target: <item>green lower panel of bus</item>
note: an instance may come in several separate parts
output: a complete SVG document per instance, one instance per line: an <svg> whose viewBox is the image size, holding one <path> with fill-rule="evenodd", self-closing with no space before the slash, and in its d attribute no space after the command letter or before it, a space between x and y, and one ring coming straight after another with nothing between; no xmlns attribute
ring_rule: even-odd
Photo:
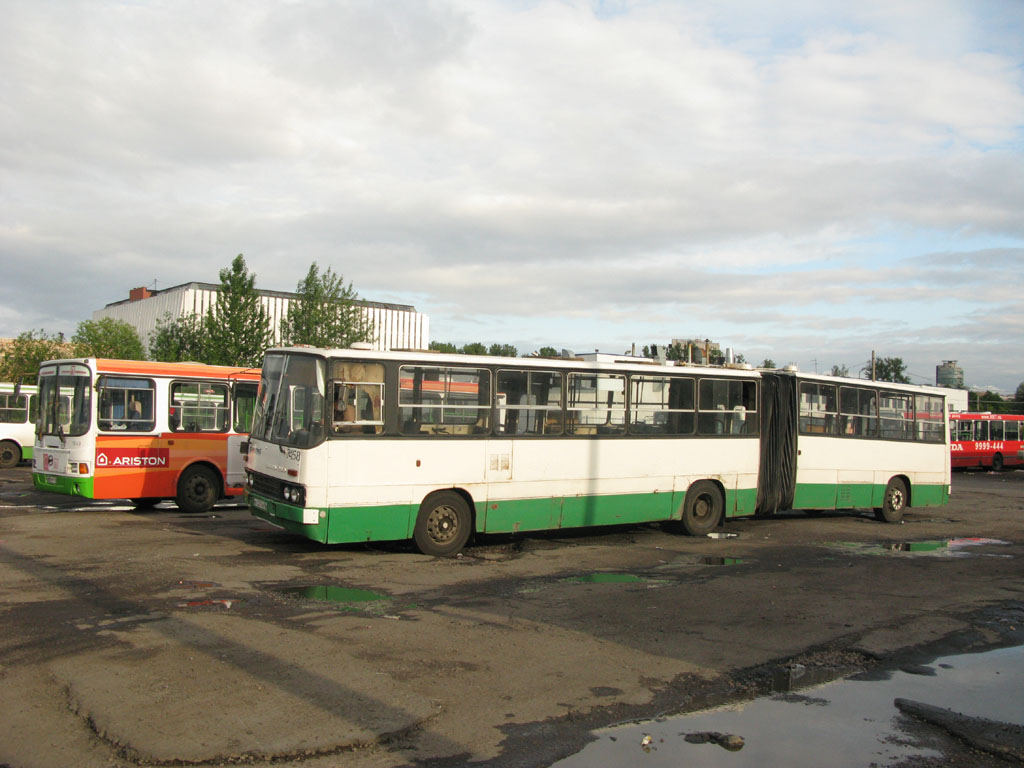
<svg viewBox="0 0 1024 768"><path fill-rule="evenodd" d="M680 519L684 493L663 493L607 495L505 500L475 505L475 530L488 533L506 533L625 524ZM250 493L248 500L252 515L321 543L341 543L380 540L411 539L419 508L418 504L359 507L335 507L324 510L307 510ZM725 492L727 516L753 514L756 497L756 488Z"/></svg>
<svg viewBox="0 0 1024 768"><path fill-rule="evenodd" d="M475 527L478 532L507 533L637 523L680 519L685 493L660 493L501 500L475 506ZM250 493L248 501L252 514L289 531L326 544L411 538L419 508L418 504L407 504L319 509L304 509ZM800 484L795 491L793 509L861 509L881 507L885 486L878 484ZM913 485L910 491L912 507L935 506L949 502L948 485ZM726 517L754 514L757 489L726 491ZM36 475L37 487L53 490L62 490L42 483Z"/></svg>
<svg viewBox="0 0 1024 768"><path fill-rule="evenodd" d="M877 508L882 506L886 485L865 483L861 484L797 484L794 495L793 509L856 509ZM948 486L944 484L920 484L911 486L909 505L913 507L936 506L948 503L949 499Z"/></svg>
<svg viewBox="0 0 1024 768"><path fill-rule="evenodd" d="M94 497L93 477L77 477L38 473L33 473L33 482L35 487L40 490L90 498Z"/></svg>
<svg viewBox="0 0 1024 768"><path fill-rule="evenodd" d="M477 529L490 533L499 533L627 524L680 519L685 494L681 492L582 496L540 499L505 500L488 504L484 524L478 518ZM744 489L737 491L726 491L726 517L753 514L756 500L756 489Z"/></svg>

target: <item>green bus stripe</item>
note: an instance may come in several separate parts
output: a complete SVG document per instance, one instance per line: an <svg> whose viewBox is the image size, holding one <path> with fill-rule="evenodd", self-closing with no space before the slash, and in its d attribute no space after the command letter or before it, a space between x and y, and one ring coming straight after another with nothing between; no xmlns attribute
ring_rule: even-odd
<svg viewBox="0 0 1024 768"><path fill-rule="evenodd" d="M475 504L475 530L487 533L509 533L674 520L680 519L685 494L678 492L663 493L577 496L548 498L499 500ZM317 509L317 524L303 524L303 509L250 493L249 507L253 515L293 532L326 544L408 539L412 536L419 504L404 504ZM835 509L838 503L850 508L869 508L880 505L885 486L872 484L845 485L803 484L797 487L794 509ZM726 490L726 518L753 514L757 495L756 489ZM913 506L930 506L948 502L948 488L944 485L919 485L911 488Z"/></svg>

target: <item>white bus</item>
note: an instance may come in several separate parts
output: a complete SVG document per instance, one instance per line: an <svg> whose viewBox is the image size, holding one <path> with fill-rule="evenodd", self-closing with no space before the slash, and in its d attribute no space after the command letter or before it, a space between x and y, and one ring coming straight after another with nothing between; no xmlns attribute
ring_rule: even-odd
<svg viewBox="0 0 1024 768"><path fill-rule="evenodd" d="M874 508L879 519L898 522L906 507L947 503L951 478L945 399L933 389L795 373L667 365L635 361L591 362L580 359L512 358L345 349L280 348L266 354L246 461L248 503L255 516L322 543L412 539L423 553L444 556L459 552L473 532L498 533L672 520L689 534L707 534L726 517L800 509Z"/></svg>
<svg viewBox="0 0 1024 768"><path fill-rule="evenodd" d="M33 455L34 434L37 399L37 387L33 385L19 385L3 382L0 386L0 469L9 469L15 467L21 460L31 460Z"/></svg>

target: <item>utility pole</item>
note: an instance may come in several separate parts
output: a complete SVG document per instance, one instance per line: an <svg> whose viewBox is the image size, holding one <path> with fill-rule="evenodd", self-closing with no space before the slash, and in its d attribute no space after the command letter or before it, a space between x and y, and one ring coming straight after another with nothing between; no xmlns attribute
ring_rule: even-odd
<svg viewBox="0 0 1024 768"><path fill-rule="evenodd" d="M876 382L876 355L874 350L872 350L871 359L871 380Z"/></svg>

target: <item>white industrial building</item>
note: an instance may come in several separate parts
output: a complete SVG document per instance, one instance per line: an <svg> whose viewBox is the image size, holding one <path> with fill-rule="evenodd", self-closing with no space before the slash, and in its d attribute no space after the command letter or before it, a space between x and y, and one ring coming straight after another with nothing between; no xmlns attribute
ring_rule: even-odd
<svg viewBox="0 0 1024 768"><path fill-rule="evenodd" d="M209 283L192 282L154 291L144 287L132 289L128 299L109 304L93 313L94 322L107 317L133 325L146 348L159 321L169 315L172 321L191 314L205 315L215 307L219 285ZM359 300L353 303L361 308L374 329L373 346L377 350L406 349L427 349L429 342L429 318L415 310L413 306ZM280 326L288 311L290 304L298 298L298 294L256 289L271 320L275 343L280 342Z"/></svg>

